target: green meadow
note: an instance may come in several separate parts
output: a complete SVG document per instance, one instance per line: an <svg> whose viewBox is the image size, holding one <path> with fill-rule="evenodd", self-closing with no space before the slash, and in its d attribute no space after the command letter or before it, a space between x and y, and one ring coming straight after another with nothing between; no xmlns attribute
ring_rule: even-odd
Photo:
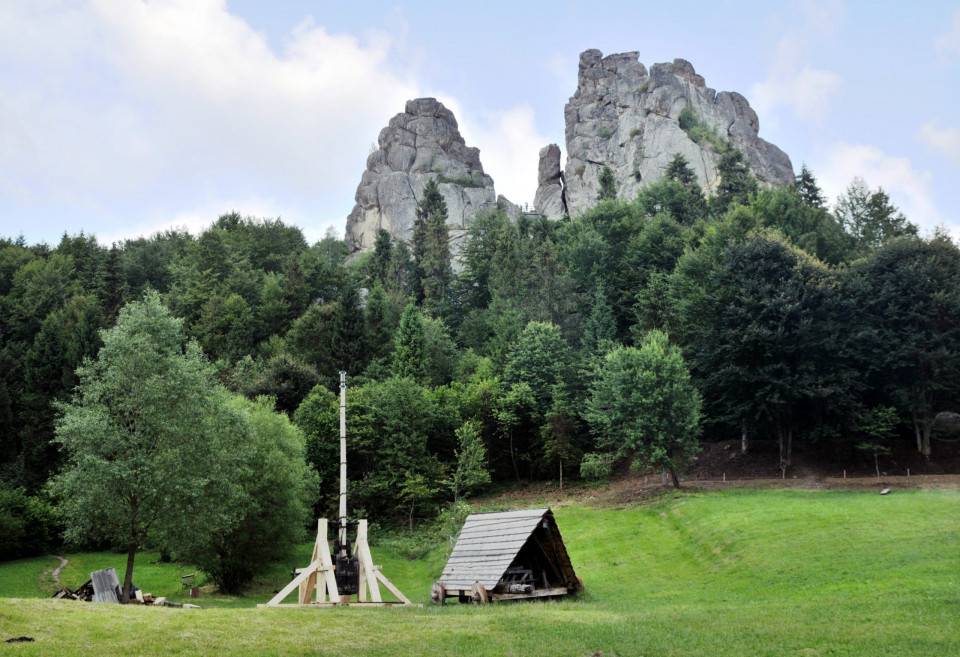
<svg viewBox="0 0 960 657"><path fill-rule="evenodd" d="M578 598L560 602L438 607L428 604L430 585L444 563L440 546L416 559L404 558L389 541L373 545L374 558L395 583L423 607L382 609L256 609L285 582L293 565L305 565L311 546L304 543L288 561L262 573L247 596L202 595L202 610L100 605L46 599L53 585L49 573L59 563L52 557L0 563L0 640L25 634L35 642L0 646L0 654L73 656L93 654L161 655L362 655L586 657L594 654L655 657L852 656L960 656L960 491L896 491L888 497L866 492L794 490L731 490L720 492L671 494L646 503L621 507L597 507L573 500L554 507L559 526L586 591ZM193 571L184 565L158 563L157 554L143 553L134 578L142 589L183 601L179 575ZM91 569L123 564L123 556L109 553L66 554L70 562L60 578L71 587L83 582Z"/></svg>

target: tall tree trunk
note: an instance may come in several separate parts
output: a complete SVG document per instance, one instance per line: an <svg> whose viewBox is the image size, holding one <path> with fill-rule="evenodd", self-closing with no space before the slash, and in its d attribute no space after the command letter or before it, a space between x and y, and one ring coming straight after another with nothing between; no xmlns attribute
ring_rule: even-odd
<svg viewBox="0 0 960 657"><path fill-rule="evenodd" d="M747 454L749 445L748 440L748 431L747 427L746 422L742 422L741 427L741 444L740 448L741 454Z"/></svg>
<svg viewBox="0 0 960 657"><path fill-rule="evenodd" d="M519 472L515 456L513 436L513 432L512 428L509 432L509 444L511 460L515 475L515 478L518 483L520 482Z"/></svg>
<svg viewBox="0 0 960 657"><path fill-rule="evenodd" d="M921 455L923 452L923 445L922 434L919 419L915 410L911 413L914 426L917 450Z"/></svg>
<svg viewBox="0 0 960 657"><path fill-rule="evenodd" d="M793 434L793 427L788 425L787 432L786 455L786 465L791 467L792 463L792 456Z"/></svg>
<svg viewBox="0 0 960 657"><path fill-rule="evenodd" d="M932 455L931 434L934 421L933 418L928 416L923 419L921 424L922 432L921 452L923 455L926 461L930 461Z"/></svg>
<svg viewBox="0 0 960 657"><path fill-rule="evenodd" d="M132 589L132 577L134 569L134 565L137 546L137 542L129 542L127 550L127 561L122 592L121 593L121 603L127 603L131 599Z"/></svg>
<svg viewBox="0 0 960 657"><path fill-rule="evenodd" d="M779 453L779 466L782 476L785 476L786 467L785 458L785 453L784 432L782 426L778 420L777 427L777 433Z"/></svg>
<svg viewBox="0 0 960 657"><path fill-rule="evenodd" d="M874 453L875 465L876 476L879 481L880 478L880 473L879 464L878 453L875 449Z"/></svg>
<svg viewBox="0 0 960 657"><path fill-rule="evenodd" d="M563 489L563 466L562 459L560 459L559 462L559 490L562 491Z"/></svg>

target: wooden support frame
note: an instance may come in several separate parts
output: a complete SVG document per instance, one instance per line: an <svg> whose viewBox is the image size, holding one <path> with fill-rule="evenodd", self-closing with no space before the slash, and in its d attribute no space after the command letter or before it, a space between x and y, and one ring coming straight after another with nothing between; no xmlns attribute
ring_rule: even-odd
<svg viewBox="0 0 960 657"><path fill-rule="evenodd" d="M327 537L328 521L320 518L310 564L305 568L297 569L295 577L268 602L257 607L314 607L323 608L335 606L379 607L386 606L412 606L412 602L382 573L380 567L374 565L368 542L368 520L359 520L354 548L360 567L360 584L356 601L349 600L349 596L341 596L337 588L334 566ZM383 601L380 588L381 583L398 601ZM295 604L283 602L296 588L299 601Z"/></svg>

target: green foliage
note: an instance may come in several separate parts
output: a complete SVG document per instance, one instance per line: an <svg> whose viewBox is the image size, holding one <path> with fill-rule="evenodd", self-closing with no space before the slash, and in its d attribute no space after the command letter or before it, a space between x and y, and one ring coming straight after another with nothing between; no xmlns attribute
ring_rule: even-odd
<svg viewBox="0 0 960 657"><path fill-rule="evenodd" d="M58 542L59 525L57 513L51 504L41 496L29 496L23 488L14 488L0 485L0 561L42 554L54 548Z"/></svg>
<svg viewBox="0 0 960 657"><path fill-rule="evenodd" d="M392 372L394 376L411 378L416 381L423 381L426 377L425 359L426 341L423 316L412 302L404 310L394 340L394 350L392 364Z"/></svg>
<svg viewBox="0 0 960 657"><path fill-rule="evenodd" d="M585 416L597 438L597 445L620 458L632 458L647 466L666 469L671 473L675 486L679 486L677 473L698 453L701 416L701 398L693 384L679 348L670 344L666 334L659 331L650 331L638 347L616 347L607 354L591 386Z"/></svg>
<svg viewBox="0 0 960 657"><path fill-rule="evenodd" d="M960 250L949 240L937 237L928 241L910 237L893 240L853 267L846 281L857 339L855 345L858 361L864 363L871 389L878 391L881 399L898 407L913 425L917 450L929 458L932 453L931 435L934 417L939 410L947 407L960 391Z"/></svg>
<svg viewBox="0 0 960 657"><path fill-rule="evenodd" d="M203 532L198 535L199 544L186 552L213 580L222 592L237 593L249 584L259 569L286 556L293 545L303 539L309 510L316 497L317 489L316 473L304 461L304 436L286 415L274 413L271 400L262 397L253 402L235 396L230 402L232 409L244 417L246 430L232 434L231 448L244 466L237 481L243 494L233 502L238 518L229 528L218 532Z"/></svg>
<svg viewBox="0 0 960 657"><path fill-rule="evenodd" d="M580 476L584 479L590 481L602 481L608 479L612 471L613 463L613 455L605 453L589 453L585 455L580 463Z"/></svg>
<svg viewBox="0 0 960 657"><path fill-rule="evenodd" d="M608 345L616 340L617 334L616 321L609 303L603 286L598 284L594 294L593 301L584 329L583 345L588 351L595 352L601 349L605 350Z"/></svg>
<svg viewBox="0 0 960 657"><path fill-rule="evenodd" d="M668 165L664 173L664 178L677 182L686 187L691 186L698 183L696 176L686 159L682 154L676 153Z"/></svg>
<svg viewBox="0 0 960 657"><path fill-rule="evenodd" d="M456 454L456 464L449 483L455 502L459 500L461 496L476 492L490 483L491 479L487 465L486 448L482 440L480 423L474 419L464 423L456 432L458 447Z"/></svg>
<svg viewBox="0 0 960 657"><path fill-rule="evenodd" d="M600 172L598 179L599 189L597 199L598 201L613 200L617 198L617 185L615 177L609 166L604 165Z"/></svg>
<svg viewBox="0 0 960 657"><path fill-rule="evenodd" d="M570 375L571 360L570 349L556 325L542 322L530 322L523 330L510 353L504 374L504 380L508 385L523 384L528 385L535 401L538 416L542 417L550 406L553 394L557 386L566 386Z"/></svg>
<svg viewBox="0 0 960 657"><path fill-rule="evenodd" d="M447 225L447 207L435 180L431 179L426 185L417 208L417 215L414 225L414 247L413 254L418 284L418 299L422 300L424 307L432 314L443 316L448 312L452 290L452 271L450 258L449 235Z"/></svg>
<svg viewBox="0 0 960 657"><path fill-rule="evenodd" d="M795 183L795 188L802 202L810 208L821 210L825 209L827 201L813 174L807 166L803 163L800 174L796 176Z"/></svg>
<svg viewBox="0 0 960 657"><path fill-rule="evenodd" d="M714 213L721 214L738 204L743 205L748 203L751 194L755 193L758 188L756 180L750 172L742 154L738 149L728 148L722 153L718 168L720 179L716 194L711 203Z"/></svg>
<svg viewBox="0 0 960 657"><path fill-rule="evenodd" d="M678 118L679 126L687 134L690 139L702 147L708 148L721 155L726 154L731 148L729 142L718 134L715 129L703 122L694 110L686 106L681 112Z"/></svg>
<svg viewBox="0 0 960 657"><path fill-rule="evenodd" d="M116 327L102 333L103 345L96 359L78 368L79 384L76 396L64 409L55 434L65 454L65 467L53 486L61 500L68 543L81 544L102 539L127 550L128 564L124 582L125 596L129 591L136 552L151 540L175 551L197 535L205 536L231 526L237 519L238 483L244 467L231 445L233 436L245 430L243 420L227 403L227 395L214 381L212 369L194 343L185 343L181 321L171 316L156 293L147 293L142 300L123 307Z"/></svg>
<svg viewBox="0 0 960 657"><path fill-rule="evenodd" d="M906 236L915 236L919 233L917 226L909 222L903 214L891 203L888 195L880 187L875 191L870 191L862 179L855 179L837 202L836 214L844 229L854 242L857 253L863 255L875 250L894 238Z"/></svg>

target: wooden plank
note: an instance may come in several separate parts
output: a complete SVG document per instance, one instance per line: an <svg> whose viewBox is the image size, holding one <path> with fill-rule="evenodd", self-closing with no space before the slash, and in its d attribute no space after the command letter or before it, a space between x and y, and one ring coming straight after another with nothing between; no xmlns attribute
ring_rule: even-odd
<svg viewBox="0 0 960 657"><path fill-rule="evenodd" d="M546 508L539 509L529 509L500 512L481 512L470 514L466 520L482 520L501 518L512 518L530 516L543 516L550 509Z"/></svg>
<svg viewBox="0 0 960 657"><path fill-rule="evenodd" d="M526 599L546 597L564 596L569 594L567 587L554 587L545 589L537 589L530 593L523 593L511 594L507 593L501 594L492 594L493 601L503 601L519 599Z"/></svg>
<svg viewBox="0 0 960 657"><path fill-rule="evenodd" d="M120 583L116 572L114 568L108 568L95 571L90 575L94 591L93 602L119 604L118 592L120 588Z"/></svg>
<svg viewBox="0 0 960 657"><path fill-rule="evenodd" d="M330 602L340 602L329 546L327 539L326 519L322 519L317 525L323 529L322 535L318 529L318 539L316 545L324 579L325 593Z"/></svg>
<svg viewBox="0 0 960 657"><path fill-rule="evenodd" d="M411 601L394 585L382 573L378 567L374 572L377 579L399 600L405 605L412 605Z"/></svg>
<svg viewBox="0 0 960 657"><path fill-rule="evenodd" d="M361 571L366 573L365 581L368 582L371 601L378 604L382 599L372 560L372 558L367 540L367 520L360 520L358 524L358 530L356 542L357 553L360 563Z"/></svg>
<svg viewBox="0 0 960 657"><path fill-rule="evenodd" d="M321 561L315 561L306 568L301 571L296 577L275 595L266 605L273 606L280 603L285 598L314 572L321 568Z"/></svg>

